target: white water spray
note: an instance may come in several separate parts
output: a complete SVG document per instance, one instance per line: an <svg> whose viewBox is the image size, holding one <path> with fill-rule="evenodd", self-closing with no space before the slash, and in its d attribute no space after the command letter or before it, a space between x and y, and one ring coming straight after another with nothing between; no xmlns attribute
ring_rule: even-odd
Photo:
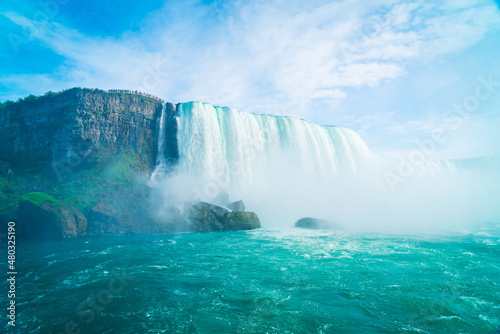
<svg viewBox="0 0 500 334"><path fill-rule="evenodd" d="M430 228L447 224L455 225L476 219L481 220L500 218L500 211L494 203L500 198L500 190L492 190L490 174L493 170L481 168L481 172L457 169L458 163L447 161L421 161L417 163L406 162L415 170L396 191L390 188L384 175L396 169L401 162L375 156L357 134L349 129L330 126L321 126L290 117L250 114L197 102L179 104L178 134L179 160L177 168L162 185L170 200L175 193L184 201L195 200L211 201L222 191L229 193L231 200L243 199L248 209L258 213L264 226L292 226L295 220L305 216L311 216L341 223L352 228L372 229L406 227ZM165 159L159 156L158 165L153 174L159 175L165 172ZM492 184L499 185L498 178ZM165 122L162 115L161 127Z"/></svg>

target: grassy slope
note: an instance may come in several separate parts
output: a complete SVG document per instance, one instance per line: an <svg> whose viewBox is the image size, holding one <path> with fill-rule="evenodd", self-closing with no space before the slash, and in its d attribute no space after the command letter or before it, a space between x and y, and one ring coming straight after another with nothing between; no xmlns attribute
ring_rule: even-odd
<svg viewBox="0 0 500 334"><path fill-rule="evenodd" d="M64 205L60 201L49 195L41 192L33 192L25 194L20 198L27 201L28 201L38 206L40 206L46 202L48 202L53 206L60 206Z"/></svg>
<svg viewBox="0 0 500 334"><path fill-rule="evenodd" d="M47 201L54 205L61 205L60 200L68 203L81 210L94 206L97 202L102 200L120 205L119 197L127 195L134 196L134 192L145 188L146 186L137 182L138 174L134 158L125 154L109 156L91 169L76 171L71 173L60 182L47 183L35 181L41 177L17 177L9 182L4 178L0 178L0 215L12 216L16 212L19 200L24 199L29 200L38 205L42 204Z"/></svg>

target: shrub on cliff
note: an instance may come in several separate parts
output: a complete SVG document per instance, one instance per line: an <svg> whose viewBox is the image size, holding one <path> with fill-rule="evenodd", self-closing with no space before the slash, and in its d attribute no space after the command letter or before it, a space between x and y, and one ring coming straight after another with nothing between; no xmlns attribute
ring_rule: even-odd
<svg viewBox="0 0 500 334"><path fill-rule="evenodd" d="M37 239L53 239L72 238L86 234L87 224L86 218L82 215L78 209L51 196L40 192L32 192L22 196L19 205L17 213L20 227L22 231L27 237Z"/></svg>

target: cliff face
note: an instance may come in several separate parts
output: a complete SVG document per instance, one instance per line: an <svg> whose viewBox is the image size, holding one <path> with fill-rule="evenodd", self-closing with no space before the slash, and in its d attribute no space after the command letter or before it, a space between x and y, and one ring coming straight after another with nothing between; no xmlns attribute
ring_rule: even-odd
<svg viewBox="0 0 500 334"><path fill-rule="evenodd" d="M42 192L74 206L83 213L90 212L99 201L103 201L117 210L123 220L131 221L145 212L133 208L140 205L147 206L149 191L146 180L155 166L157 153L158 123L164 106L167 118L164 128L166 141L165 156L174 164L177 158L177 147L175 113L176 107L169 103L163 104L151 98L123 93L110 93L99 90L74 88L57 94L48 93L40 97L31 96L15 103L11 102L0 104L0 217L7 219L17 219L19 201L24 194L32 192Z"/></svg>
<svg viewBox="0 0 500 334"><path fill-rule="evenodd" d="M77 169L93 163L101 154L112 155L124 152L133 157L139 168L145 171L151 170L155 165L157 145L157 120L161 112L162 104L148 98L86 89L72 89L62 93L39 97L12 104L0 111L0 159L9 164L14 173L18 169L50 170L53 177L61 177L70 170Z"/></svg>

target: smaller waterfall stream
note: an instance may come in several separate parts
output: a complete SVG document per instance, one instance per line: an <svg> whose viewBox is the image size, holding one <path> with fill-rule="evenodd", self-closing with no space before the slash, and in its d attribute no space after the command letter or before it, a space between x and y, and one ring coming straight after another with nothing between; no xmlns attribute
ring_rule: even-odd
<svg viewBox="0 0 500 334"><path fill-rule="evenodd" d="M158 119L157 128L158 137L156 165L153 171L151 176L151 180L153 183L157 181L159 177L165 174L167 167L166 159L165 155L166 133L165 125L166 121L166 102L162 106L160 118Z"/></svg>

